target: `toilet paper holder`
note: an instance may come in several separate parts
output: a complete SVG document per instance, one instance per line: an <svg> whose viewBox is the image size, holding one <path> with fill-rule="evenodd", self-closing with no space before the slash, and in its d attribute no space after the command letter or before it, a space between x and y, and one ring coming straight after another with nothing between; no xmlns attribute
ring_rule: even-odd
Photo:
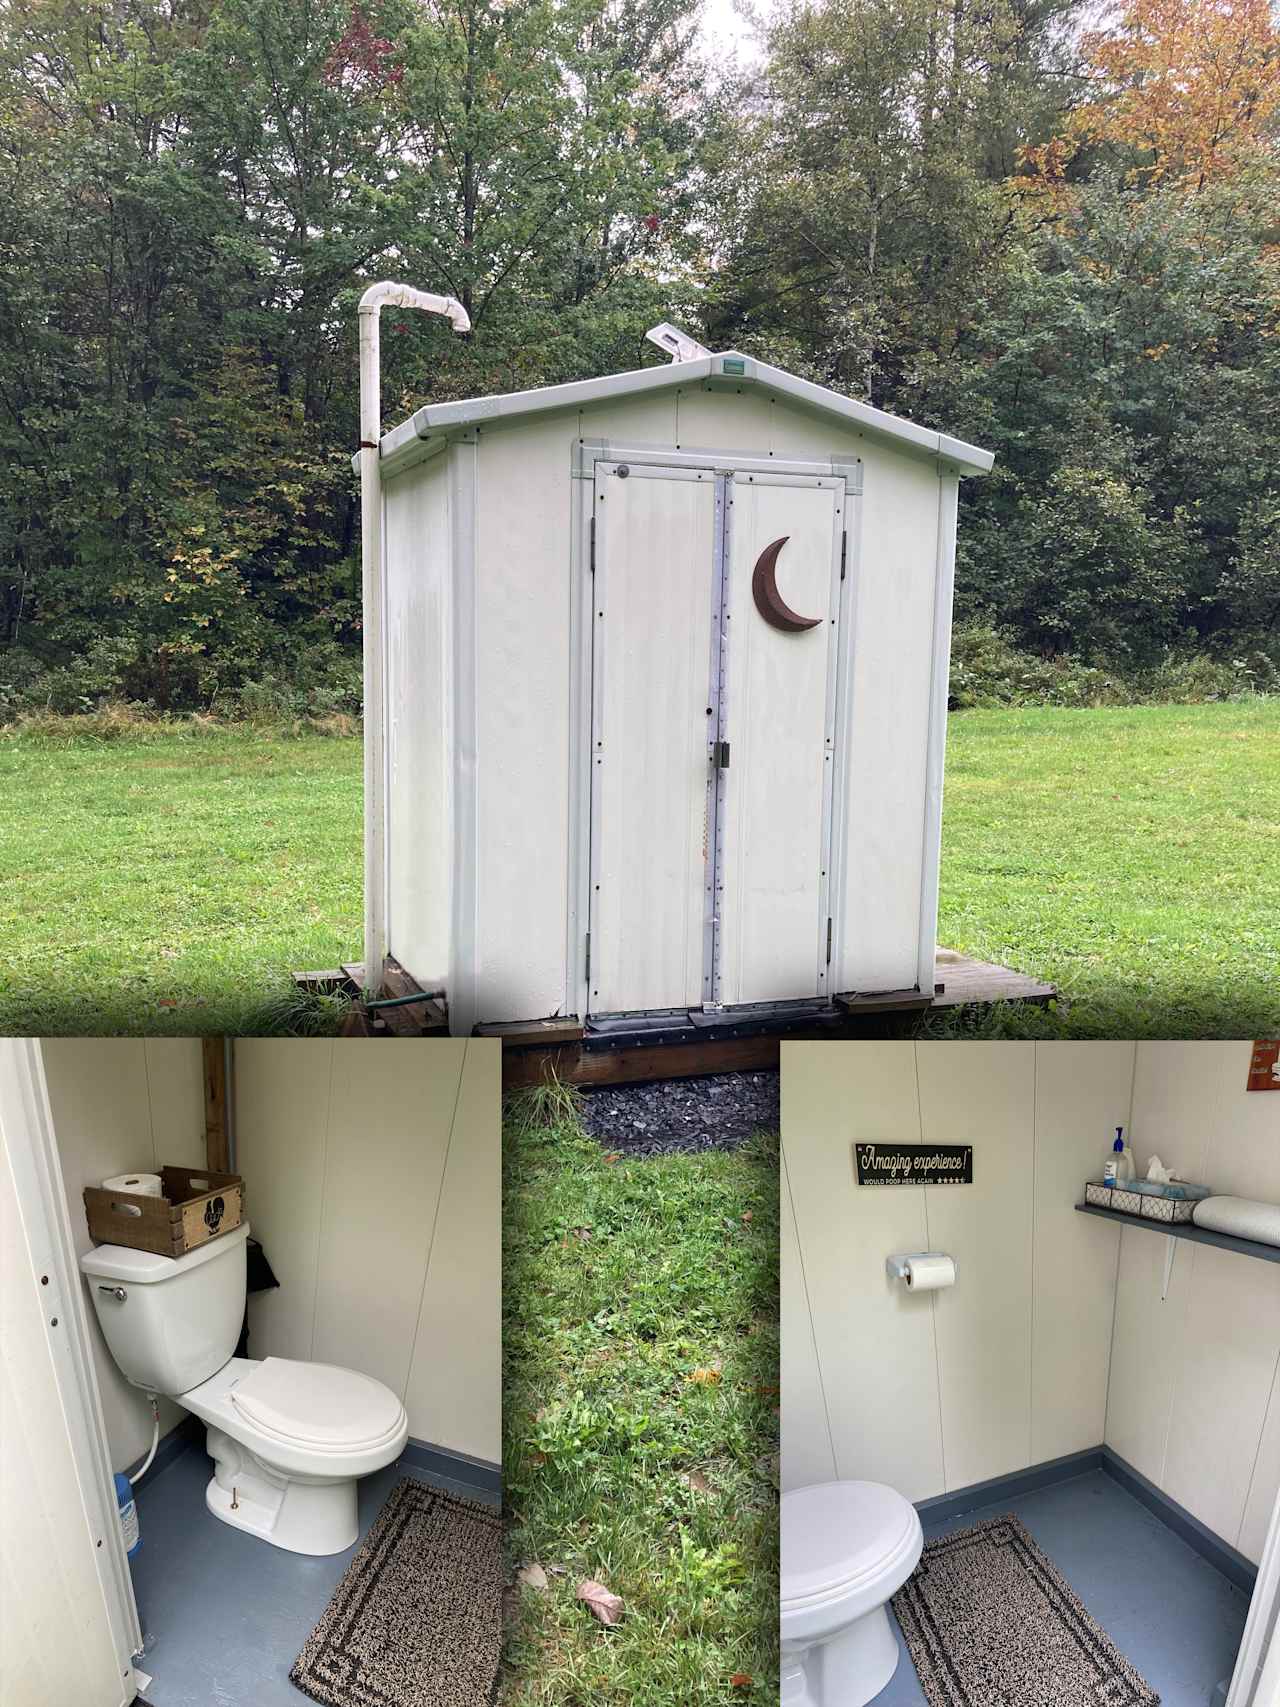
<svg viewBox="0 0 1280 1707"><path fill-rule="evenodd" d="M905 1281L908 1274L908 1265L912 1262L918 1262L924 1257L943 1257L945 1253L934 1251L927 1252L914 1252L892 1255L886 1258L885 1266L888 1277L896 1281Z"/></svg>

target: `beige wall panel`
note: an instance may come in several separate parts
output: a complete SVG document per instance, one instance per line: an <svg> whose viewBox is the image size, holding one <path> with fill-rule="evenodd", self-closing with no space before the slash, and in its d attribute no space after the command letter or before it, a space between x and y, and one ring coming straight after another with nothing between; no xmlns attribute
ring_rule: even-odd
<svg viewBox="0 0 1280 1707"><path fill-rule="evenodd" d="M560 416L481 436L477 467L476 564L477 700L477 975L483 992L480 1020L543 1018L564 1009L567 917L571 502L580 496L580 485L569 477L574 418ZM499 993L486 966L503 967Z"/></svg>
<svg viewBox="0 0 1280 1707"><path fill-rule="evenodd" d="M351 1367L383 1381L401 1396L405 1394L422 1289L467 1041L450 1038L415 1047L368 1040L339 1040L335 1045L316 1294L315 1360Z"/></svg>
<svg viewBox="0 0 1280 1707"><path fill-rule="evenodd" d="M855 1139L918 1141L921 1130L911 1043L783 1044L782 1125L787 1166L831 1428L838 1477L887 1481L913 1500L938 1494L944 1485L938 1409L932 1295L913 1296L887 1278L883 1262L890 1253L923 1249L927 1238L923 1188L858 1189L851 1150Z"/></svg>
<svg viewBox="0 0 1280 1707"><path fill-rule="evenodd" d="M500 1125L501 1043L474 1038L465 1044L466 1053L426 1272L405 1397L413 1437L497 1463L501 1456L501 1350Z"/></svg>
<svg viewBox="0 0 1280 1707"><path fill-rule="evenodd" d="M234 1085L238 1171L244 1176L247 1217L280 1283L279 1289L250 1295L250 1356L260 1358L271 1355L302 1360L312 1359L321 1212L327 1156L330 1090L336 1044L328 1039L237 1040L234 1049Z"/></svg>
<svg viewBox="0 0 1280 1707"><path fill-rule="evenodd" d="M609 440L628 445L648 444L670 446L676 444L678 433L678 401L676 391L601 403L579 410L575 417L564 417L574 430L574 436L589 440Z"/></svg>
<svg viewBox="0 0 1280 1707"><path fill-rule="evenodd" d="M1135 1059L1133 1043L1057 1042L1036 1045L1034 1258L1031 1462L1038 1463L1097 1446L1104 1438L1109 1367L1121 1230L1075 1211L1085 1180L1101 1173L1108 1138L1116 1125L1128 1126Z"/></svg>
<svg viewBox="0 0 1280 1707"><path fill-rule="evenodd" d="M448 775L451 733L452 660L446 656L451 612L450 457L446 453L416 465L389 483L386 489L387 758L391 811L388 818L388 926L391 951L425 989L444 987L449 973L451 832Z"/></svg>
<svg viewBox="0 0 1280 1707"><path fill-rule="evenodd" d="M853 588L846 596L853 631L852 740L846 752L848 850L843 877L843 902L837 916L836 990L904 989L916 983L923 848L923 797L927 750L939 490L938 472L931 464L870 448L864 454L864 490L860 518L861 551Z"/></svg>
<svg viewBox="0 0 1280 1707"><path fill-rule="evenodd" d="M59 1157L77 1256L91 1248L82 1195L84 1187L130 1170L155 1171L166 1163L203 1165L203 1085L200 1046L197 1040L54 1039L41 1042ZM149 1448L152 1429L151 1409L146 1396L126 1381L107 1348L89 1302L90 1331L113 1468L122 1471L137 1462ZM167 1401L161 1401L161 1432L165 1435L182 1420L182 1412ZM192 1137L198 1133L200 1145L192 1152Z"/></svg>
<svg viewBox="0 0 1280 1707"><path fill-rule="evenodd" d="M1030 1459L1033 1146L1035 1046L1029 1043L918 1043L922 1141L929 1143L972 1143L975 1147L975 1184L971 1187L925 1187L928 1247L955 1257L958 1274L956 1287L932 1295L935 1310L942 1423L947 1488L958 1488L1026 1466Z"/></svg>
<svg viewBox="0 0 1280 1707"><path fill-rule="evenodd" d="M781 1180L780 1271L780 1382L783 1395L781 1425L781 1480L784 1488L804 1487L836 1479L836 1468L790 1189L784 1155Z"/></svg>
<svg viewBox="0 0 1280 1707"><path fill-rule="evenodd" d="M1219 1535L1235 1544L1240 1534L1280 1352L1280 1266L1206 1246L1193 1246L1194 1262L1177 1384L1174 1393L1163 1482L1164 1490Z"/></svg>
<svg viewBox="0 0 1280 1707"><path fill-rule="evenodd" d="M1161 1298L1167 1240L1147 1230L1122 1229L1110 1370L1105 1441L1126 1461L1162 1487L1171 1408L1181 1358L1193 1276L1195 1247L1184 1242L1176 1246L1167 1299Z"/></svg>
<svg viewBox="0 0 1280 1707"><path fill-rule="evenodd" d="M1254 1464L1244 1515L1236 1545L1255 1564L1260 1561L1280 1490L1280 1369L1273 1381L1267 1414Z"/></svg>

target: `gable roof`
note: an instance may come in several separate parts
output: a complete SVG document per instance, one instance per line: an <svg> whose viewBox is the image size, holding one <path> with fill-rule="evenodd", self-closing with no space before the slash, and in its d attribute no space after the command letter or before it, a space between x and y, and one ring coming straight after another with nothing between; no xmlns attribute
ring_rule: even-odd
<svg viewBox="0 0 1280 1707"><path fill-rule="evenodd" d="M900 449L944 462L963 475L988 473L994 462L994 453L849 398L752 357L731 350L697 359L524 391L427 405L381 438L382 462L419 440L475 425L500 422L660 391L668 387L718 381L739 390L748 385L789 400Z"/></svg>

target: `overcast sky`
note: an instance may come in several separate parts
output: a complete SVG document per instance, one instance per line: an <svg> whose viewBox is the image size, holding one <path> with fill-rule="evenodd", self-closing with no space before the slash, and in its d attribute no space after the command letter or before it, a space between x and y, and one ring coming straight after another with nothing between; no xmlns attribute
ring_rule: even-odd
<svg viewBox="0 0 1280 1707"><path fill-rule="evenodd" d="M702 33L707 46L715 52L733 56L740 64L749 65L759 61L761 54L757 33L753 25L743 17L744 0L704 0L702 19ZM768 9L759 4L759 0L746 0L746 8L753 12Z"/></svg>

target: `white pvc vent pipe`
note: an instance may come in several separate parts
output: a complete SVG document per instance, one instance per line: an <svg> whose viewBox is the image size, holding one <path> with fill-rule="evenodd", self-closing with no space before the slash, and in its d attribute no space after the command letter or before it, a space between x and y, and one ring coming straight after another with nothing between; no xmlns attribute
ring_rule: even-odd
<svg viewBox="0 0 1280 1707"><path fill-rule="evenodd" d="M386 953L385 787L386 783L385 716L385 587L379 459L380 433L380 310L385 306L412 308L446 317L457 334L471 330L468 311L453 297L424 292L403 283L383 281L368 287L359 302L360 442L363 628L365 897L364 902L364 984L376 996L381 990Z"/></svg>

